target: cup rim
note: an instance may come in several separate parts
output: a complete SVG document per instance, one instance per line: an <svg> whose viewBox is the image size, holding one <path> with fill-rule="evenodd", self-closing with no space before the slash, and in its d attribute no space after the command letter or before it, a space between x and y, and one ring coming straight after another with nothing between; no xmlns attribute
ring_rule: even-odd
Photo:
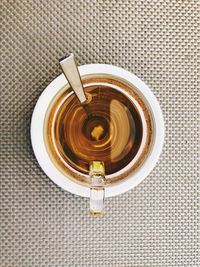
<svg viewBox="0 0 200 267"><path fill-rule="evenodd" d="M134 87L143 95L151 109L151 115L153 116L154 124L154 142L147 157L137 171L132 173L128 176L115 184L110 185L105 188L105 197L110 197L118 195L127 191L133 188L145 179L155 166L161 153L164 141L164 121L161 109L156 98L148 86L135 75L119 67L105 64L91 64L87 65L83 65L78 67L81 76L89 75L96 74L94 75L101 74L116 76L126 81ZM45 116L49 105L54 96L64 87L69 85L63 73L61 74L50 83L41 94L35 106L31 121L31 141L34 153L39 164L48 177L56 184L66 190L74 194L85 197L90 197L90 188L80 184L76 183L59 171L51 160L47 151L43 137L43 131Z"/></svg>

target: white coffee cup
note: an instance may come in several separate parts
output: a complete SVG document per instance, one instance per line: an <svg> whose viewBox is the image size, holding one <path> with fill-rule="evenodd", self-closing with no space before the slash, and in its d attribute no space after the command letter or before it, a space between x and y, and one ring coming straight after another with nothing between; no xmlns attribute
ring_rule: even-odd
<svg viewBox="0 0 200 267"><path fill-rule="evenodd" d="M152 171L156 164L161 153L164 140L164 122L162 112L158 102L155 96L146 84L133 74L121 68L115 66L103 64L91 64L78 67L81 77L92 74L97 75L102 75L102 74L114 76L128 83L134 87L143 100L149 106L153 125L153 143L147 157L139 168L132 173L125 179L123 179L117 183L106 186L105 191L105 197L112 197L125 192L133 188L141 182ZM31 127L31 136L32 146L36 157L42 169L53 182L64 189L74 194L84 197L90 197L90 188L75 182L71 179L63 174L55 165L50 158L45 146L43 130L46 112L51 102L57 93L66 86L68 82L63 74L61 74L48 85L39 98L36 105L32 116Z"/></svg>

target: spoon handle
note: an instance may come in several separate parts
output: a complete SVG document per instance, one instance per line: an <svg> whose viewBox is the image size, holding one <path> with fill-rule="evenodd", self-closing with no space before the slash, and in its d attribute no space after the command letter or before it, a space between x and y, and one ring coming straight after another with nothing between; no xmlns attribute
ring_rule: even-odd
<svg viewBox="0 0 200 267"><path fill-rule="evenodd" d="M81 79L77 66L75 62L74 56L72 53L71 55L59 61L62 69L65 76L75 93L81 104L86 104L87 100L83 87Z"/></svg>

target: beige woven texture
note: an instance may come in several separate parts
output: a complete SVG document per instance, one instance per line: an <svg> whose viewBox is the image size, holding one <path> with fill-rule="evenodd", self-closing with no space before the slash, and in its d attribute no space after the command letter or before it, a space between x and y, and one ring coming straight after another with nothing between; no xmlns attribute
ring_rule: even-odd
<svg viewBox="0 0 200 267"><path fill-rule="evenodd" d="M144 267L199 266L198 247L198 163L197 158L198 146L197 123L198 100L197 95L197 47L198 13L196 1L188 0L156 0L123 1L93 0L70 1L57 0L29 1L22 0L8 1L2 0L1 5L1 105L0 156L1 160L0 199L1 208L0 217L0 267L45 267L49 266L92 267ZM30 142L30 119L36 101L45 88L61 71L58 64L58 59L73 51L79 65L90 63L107 63L122 67L134 73L149 85L159 101L164 114L166 133L164 149L159 162L151 174L136 188L120 196L106 200L106 214L104 218L89 218L87 214L88 200L71 194L56 186L41 170L33 154Z"/></svg>

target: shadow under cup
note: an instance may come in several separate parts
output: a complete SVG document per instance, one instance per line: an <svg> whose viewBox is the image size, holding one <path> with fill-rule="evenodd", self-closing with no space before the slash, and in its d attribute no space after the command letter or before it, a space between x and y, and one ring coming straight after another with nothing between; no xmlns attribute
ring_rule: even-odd
<svg viewBox="0 0 200 267"><path fill-rule="evenodd" d="M70 87L62 88L51 102L45 115L44 134L45 146L50 157L55 166L66 176L76 182L90 187L89 170L90 163L94 161L100 161L104 163L105 169L106 185L115 183L125 178L131 173L135 171L142 165L150 150L152 142L152 136L153 128L149 109L144 101L135 88L124 82L117 79L117 77L95 76L81 78L82 79L88 102L85 106L81 105L79 101Z"/></svg>

